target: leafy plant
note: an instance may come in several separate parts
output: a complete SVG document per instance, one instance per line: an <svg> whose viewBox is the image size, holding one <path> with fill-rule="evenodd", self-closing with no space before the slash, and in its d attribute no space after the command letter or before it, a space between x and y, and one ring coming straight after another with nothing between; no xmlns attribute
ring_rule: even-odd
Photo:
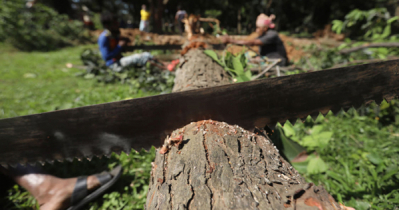
<svg viewBox="0 0 399 210"><path fill-rule="evenodd" d="M304 122L300 121L293 125L287 121L284 126L278 125L271 137L289 161L293 161L295 154L306 158L291 163L308 181L323 185L337 200L357 209L394 209L399 206L398 192L399 182L399 127L397 123L397 118L399 109L398 100L388 102L384 101L380 106L373 104L356 109L351 109L346 112L342 111L335 116L330 112L325 118L321 114L315 121L309 117ZM306 156L299 150L289 150L295 142L306 149Z"/></svg>
<svg viewBox="0 0 399 210"><path fill-rule="evenodd" d="M210 57L223 67L233 78L235 83L236 82L241 82L250 81L252 76L252 74L250 70L246 69L247 67L247 60L244 54L240 54L236 56L235 56L229 52L225 52L225 54L220 60L219 58L215 51L209 50L205 50L204 53Z"/></svg>
<svg viewBox="0 0 399 210"><path fill-rule="evenodd" d="M353 32L357 31L355 32L362 34L364 39L374 41L383 40L387 38L391 35L391 24L399 19L398 16L391 17L391 16L386 8L377 8L366 11L356 9L347 14L344 21L338 20L333 20L332 30L339 34L346 31ZM352 31L349 29L353 29Z"/></svg>
<svg viewBox="0 0 399 210"><path fill-rule="evenodd" d="M52 9L46 6L37 3L33 8L26 8L24 0L16 0L14 1L2 1L0 11L0 37L10 42L14 46L19 49L29 51L35 50L40 51L47 51L56 49L60 47L71 45L76 43L88 41L88 35L84 33L83 24L79 21L70 21L66 15L60 15Z"/></svg>
<svg viewBox="0 0 399 210"><path fill-rule="evenodd" d="M212 18L216 18L222 14L222 11L218 10L214 10L215 9L211 10L206 10L205 13L206 16Z"/></svg>

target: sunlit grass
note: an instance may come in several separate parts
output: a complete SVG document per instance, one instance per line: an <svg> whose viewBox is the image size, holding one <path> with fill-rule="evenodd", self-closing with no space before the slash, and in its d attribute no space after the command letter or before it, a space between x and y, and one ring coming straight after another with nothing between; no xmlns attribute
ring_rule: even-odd
<svg viewBox="0 0 399 210"><path fill-rule="evenodd" d="M98 83L94 80L86 80L79 77L75 77L74 74L82 70L66 67L66 63L71 63L81 65L80 57L80 52L85 48L96 48L96 45L90 45L67 48L51 52L20 52L5 44L0 44L0 118L5 118L51 111L58 109L62 109L102 103L121 100L128 98L134 98L157 94L158 93L141 93L135 94L130 85L116 84L106 84Z"/></svg>

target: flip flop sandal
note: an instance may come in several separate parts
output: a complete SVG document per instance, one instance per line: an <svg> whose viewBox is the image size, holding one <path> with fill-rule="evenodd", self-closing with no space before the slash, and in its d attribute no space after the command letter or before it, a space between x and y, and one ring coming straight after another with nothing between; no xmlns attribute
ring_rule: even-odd
<svg viewBox="0 0 399 210"><path fill-rule="evenodd" d="M71 197L71 206L66 210L76 210L80 209L85 205L96 198L103 193L108 189L117 181L120 176L122 172L122 167L123 166L119 165L113 169L109 172L103 172L99 174L95 174L96 177L99 181L101 185L99 188L92 192L93 193L88 194L87 185L87 176L84 176L78 177L74 190Z"/></svg>

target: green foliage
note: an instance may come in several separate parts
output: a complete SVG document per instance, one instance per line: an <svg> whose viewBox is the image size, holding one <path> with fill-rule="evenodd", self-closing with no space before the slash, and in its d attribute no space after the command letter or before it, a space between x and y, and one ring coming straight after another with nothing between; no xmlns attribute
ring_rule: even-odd
<svg viewBox="0 0 399 210"><path fill-rule="evenodd" d="M314 122L310 117L302 123L299 121L293 126L288 122L276 128L272 138L287 157L285 146L289 147L293 143L297 143L305 147L309 155L305 161L293 163L292 164L308 181L323 185L337 200L357 209L393 209L399 205L398 193L399 183L399 128L398 124L399 112L399 101L395 100L388 103L384 101L380 106L373 104L356 109L351 109L346 112L341 112L336 116L329 114L325 118L320 116ZM291 141L284 144L278 142Z"/></svg>
<svg viewBox="0 0 399 210"><path fill-rule="evenodd" d="M398 21L399 17L396 16L392 17L391 16L386 8L377 8L366 11L356 9L347 14L344 21L338 20L333 20L332 30L339 34L342 32L347 32L351 33L362 34L364 39L369 40L376 41L383 40L387 38L391 35L391 26L393 22Z"/></svg>
<svg viewBox="0 0 399 210"><path fill-rule="evenodd" d="M229 52L224 52L224 56L220 59L219 58L215 51L209 50L205 50L204 53L210 57L218 63L233 77L235 82L241 82L250 81L252 76L252 74L250 70L246 69L247 67L247 60L244 54L242 53L235 56Z"/></svg>
<svg viewBox="0 0 399 210"><path fill-rule="evenodd" d="M0 44L0 63L4 66L0 70L0 118L12 117L62 109L78 107L83 106L148 96L159 94L159 92L146 92L135 88L129 84L114 83L114 84L99 83L94 80L87 80L75 77L73 75L82 71L74 68L67 68L64 64L69 63L79 64L81 61L79 55L85 48L97 48L98 45L73 47L51 52L37 52L33 53L21 52L14 52L15 49L10 48L6 51L8 45ZM25 77L28 74L35 74L34 78Z"/></svg>
<svg viewBox="0 0 399 210"><path fill-rule="evenodd" d="M206 16L212 18L216 18L222 14L222 11L213 9L211 10L206 10L205 13Z"/></svg>
<svg viewBox="0 0 399 210"><path fill-rule="evenodd" d="M123 84L127 83L128 84L132 85L132 87L138 91L153 91L165 93L171 92L174 84L174 73L156 68L148 64L144 67L129 67L120 72L115 72L108 68L103 61L99 55L99 53L94 51L90 49L85 49L81 54L81 58L86 67L86 71L75 74L78 76L82 76L86 79L96 79L98 82L109 83L119 82Z"/></svg>
<svg viewBox="0 0 399 210"><path fill-rule="evenodd" d="M79 21L70 21L66 15L59 15L57 12L50 8L40 4L36 4L33 8L28 9L25 5L26 1L22 0L17 0L13 1L2 1L0 9L0 38L7 40L9 42L15 47L22 50L30 51L34 50L39 51L47 51L56 49L60 47L71 45L88 40L88 36L84 33L83 24Z"/></svg>
<svg viewBox="0 0 399 210"><path fill-rule="evenodd" d="M319 70L339 66L345 66L346 63L362 64L354 61L366 61L372 59L386 59L390 57L395 57L399 55L399 49L393 47L389 48L385 47L371 48L367 48L347 54L340 53L340 51L346 49L363 45L373 42L398 42L399 37L391 34L391 25L399 19L399 17L391 17L386 8L378 8L367 11L356 9L346 15L345 21L335 20L334 19L332 28L336 33L346 32L353 35L352 37L360 36L359 40L355 42L348 38L338 47L328 47L315 45L311 45L304 48L311 56L302 57L295 65L308 70Z"/></svg>
<svg viewBox="0 0 399 210"><path fill-rule="evenodd" d="M362 61L365 63L371 59L386 59L390 57L394 57L399 55L399 49L395 48L386 48L382 47L378 48L368 48L347 54L341 54L340 51L341 50L365 44L365 42L359 42L353 43L348 38L345 43L341 44L339 47L331 48L322 46L312 45L305 47L304 50L307 51L310 56L305 56L300 59L295 65L307 70L320 70L334 67L339 66L345 66L345 64L349 63L356 61ZM295 73L302 73L302 71L292 72ZM357 64L361 64L361 62L358 62L351 65ZM391 39L392 41L397 39Z"/></svg>

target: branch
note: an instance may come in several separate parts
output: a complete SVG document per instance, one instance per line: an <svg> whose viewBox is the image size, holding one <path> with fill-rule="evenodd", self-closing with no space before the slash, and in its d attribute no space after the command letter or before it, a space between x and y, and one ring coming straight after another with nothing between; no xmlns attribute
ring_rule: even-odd
<svg viewBox="0 0 399 210"><path fill-rule="evenodd" d="M257 75L252 78L251 81L258 79L260 77L268 71L274 66L282 60L278 59L276 60L271 64L263 71Z"/></svg>
<svg viewBox="0 0 399 210"><path fill-rule="evenodd" d="M339 53L342 54L346 54L357 51L367 48L387 47L399 47L399 43L394 43L388 42L390 43L371 43L365 44L361 46L351 48L347 49L340 50Z"/></svg>
<svg viewBox="0 0 399 210"><path fill-rule="evenodd" d="M332 68L338 68L353 64L366 64L376 62L386 61L399 59L399 57L393 56L395 57L390 57L386 59L377 59L361 60L356 60L349 62L337 64L331 67Z"/></svg>

